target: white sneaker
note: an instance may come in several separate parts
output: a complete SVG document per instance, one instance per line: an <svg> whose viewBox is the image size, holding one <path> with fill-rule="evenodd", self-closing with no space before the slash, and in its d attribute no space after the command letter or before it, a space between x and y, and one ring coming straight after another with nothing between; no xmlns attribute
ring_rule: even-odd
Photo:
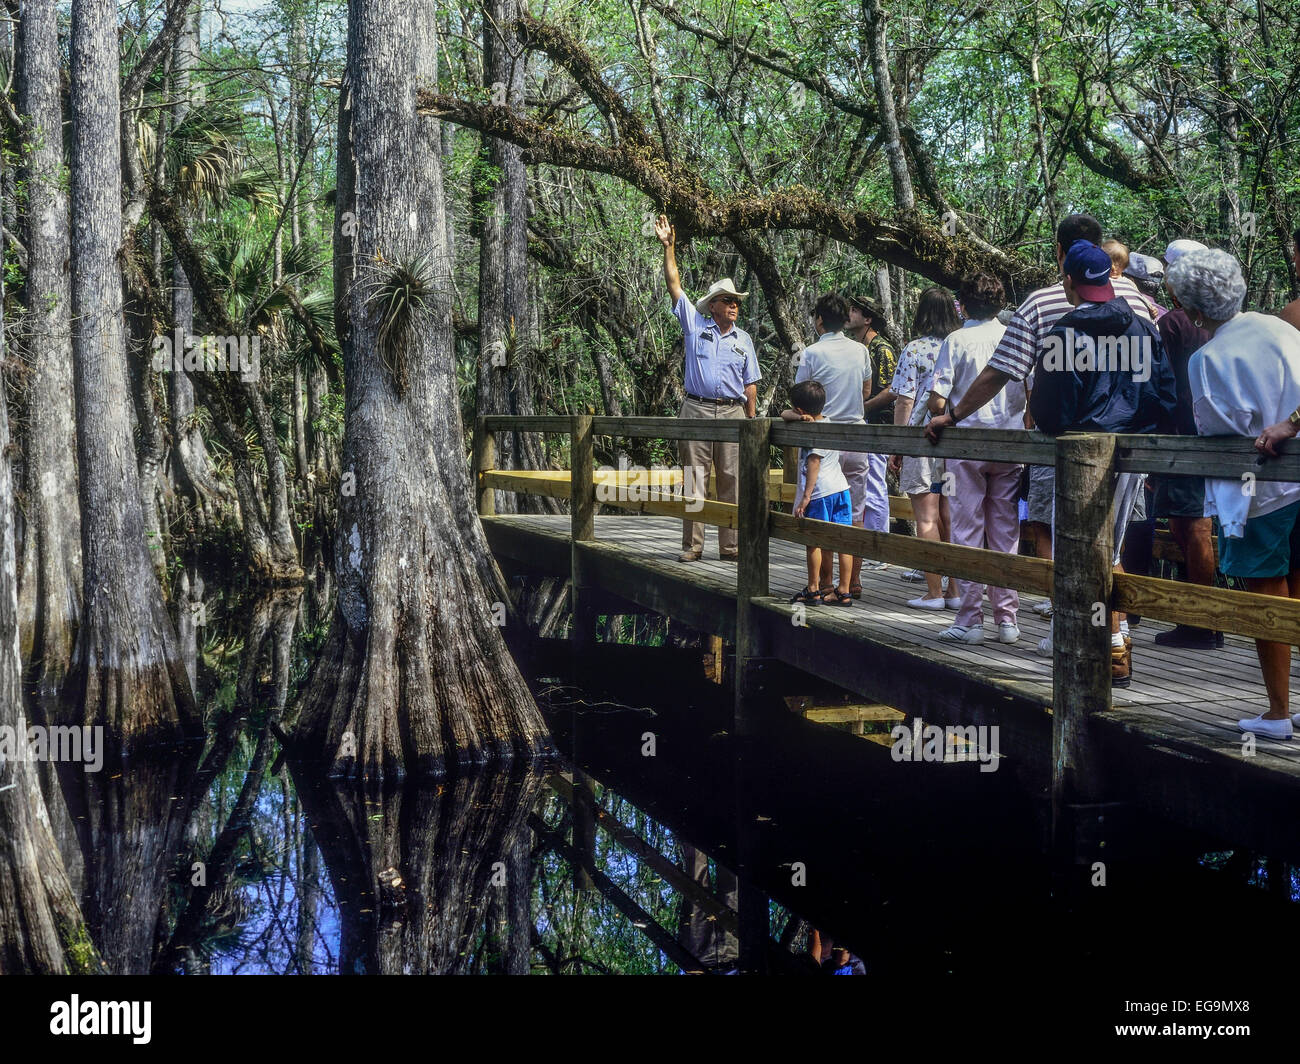
<svg viewBox="0 0 1300 1064"><path fill-rule="evenodd" d="M1293 720L1284 718L1280 720L1266 719L1261 715L1253 718L1238 720L1238 726L1243 732L1255 734L1279 740L1290 740L1293 736Z"/></svg>
<svg viewBox="0 0 1300 1064"><path fill-rule="evenodd" d="M1294 726L1300 729L1300 713L1295 713L1291 718Z"/></svg>
<svg viewBox="0 0 1300 1064"><path fill-rule="evenodd" d="M911 569L900 574L900 578L905 581L914 582L920 582L925 579L924 574L920 569Z"/></svg>
<svg viewBox="0 0 1300 1064"><path fill-rule="evenodd" d="M1017 642L1020 636L1020 631L1017 625L1009 622L1003 622L998 624L998 639L1000 643L1008 644L1012 644Z"/></svg>
<svg viewBox="0 0 1300 1064"><path fill-rule="evenodd" d="M954 624L940 633L938 638L945 641L958 642L968 644L981 644L985 641L982 626L963 626Z"/></svg>
<svg viewBox="0 0 1300 1064"><path fill-rule="evenodd" d="M879 571L889 568L888 563L882 561L868 560L864 560L861 568L865 571Z"/></svg>
<svg viewBox="0 0 1300 1064"><path fill-rule="evenodd" d="M1051 617L1054 610L1053 605L1050 599L1046 599L1032 606L1032 610L1037 614L1044 617Z"/></svg>
<svg viewBox="0 0 1300 1064"><path fill-rule="evenodd" d="M962 599L959 597L949 597L944 600L946 608L950 610L956 610L960 609Z"/></svg>
<svg viewBox="0 0 1300 1064"><path fill-rule="evenodd" d="M1047 636L1039 641L1037 648L1038 653L1044 656L1051 657L1053 653L1053 631L1054 625L1049 624L1049 631Z"/></svg>
<svg viewBox="0 0 1300 1064"><path fill-rule="evenodd" d="M940 611L945 608L945 601L942 597L934 598L919 597L907 601L907 606L912 608L925 610Z"/></svg>

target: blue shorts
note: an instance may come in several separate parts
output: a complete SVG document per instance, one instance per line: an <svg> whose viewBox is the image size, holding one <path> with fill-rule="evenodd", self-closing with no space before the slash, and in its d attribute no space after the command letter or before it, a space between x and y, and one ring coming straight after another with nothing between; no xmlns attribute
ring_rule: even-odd
<svg viewBox="0 0 1300 1064"><path fill-rule="evenodd" d="M1227 576L1250 578L1268 578L1288 575L1294 567L1300 566L1300 501L1267 514L1248 518L1243 537L1237 538L1219 537L1219 569Z"/></svg>
<svg viewBox="0 0 1300 1064"><path fill-rule="evenodd" d="M852 525L852 508L849 490L845 490L835 494L813 499L809 503L804 517L847 525Z"/></svg>

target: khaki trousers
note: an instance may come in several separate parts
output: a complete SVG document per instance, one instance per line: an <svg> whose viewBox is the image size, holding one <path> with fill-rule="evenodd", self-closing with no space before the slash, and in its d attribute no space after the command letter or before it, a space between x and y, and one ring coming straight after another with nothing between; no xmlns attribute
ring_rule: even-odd
<svg viewBox="0 0 1300 1064"><path fill-rule="evenodd" d="M738 470L739 448L737 443L679 440L679 455L683 469L693 468L694 485L706 485L712 467L716 478L716 500L733 503L738 503ZM699 402L685 398L678 417L738 420L746 418L744 404L720 405ZM706 525L686 519L683 523L682 549L703 553ZM718 528L719 550L722 555L735 554L738 549L738 535L736 529Z"/></svg>

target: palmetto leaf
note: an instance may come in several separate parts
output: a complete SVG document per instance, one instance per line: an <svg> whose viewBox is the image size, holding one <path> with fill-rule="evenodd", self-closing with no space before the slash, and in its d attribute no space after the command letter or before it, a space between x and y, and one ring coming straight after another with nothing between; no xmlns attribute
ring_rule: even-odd
<svg viewBox="0 0 1300 1064"><path fill-rule="evenodd" d="M170 133L166 141L164 164L169 181L179 197L196 207L220 206L233 197L260 200L266 196L264 179L255 171L245 172L249 155L246 145L243 115L228 106L215 104L190 110ZM156 145L150 144L145 153L146 160L152 165Z"/></svg>

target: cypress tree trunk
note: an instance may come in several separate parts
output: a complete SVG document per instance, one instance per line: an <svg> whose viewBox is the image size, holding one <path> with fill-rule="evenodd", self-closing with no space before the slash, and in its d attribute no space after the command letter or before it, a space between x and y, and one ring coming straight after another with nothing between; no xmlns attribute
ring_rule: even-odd
<svg viewBox="0 0 1300 1064"><path fill-rule="evenodd" d="M304 572L300 563L298 545L293 535L291 511L288 496L288 476L277 433L264 397L260 381L242 381L238 385L257 433L267 469L265 520L269 557L254 559L254 568L259 578L271 584L297 583L302 581Z"/></svg>
<svg viewBox="0 0 1300 1064"><path fill-rule="evenodd" d="M298 754L328 760L332 773L396 776L409 772L440 773L455 764L539 752L550 745L544 722L493 621L493 602L507 599L472 503L452 353L451 295L437 122L416 116L414 93L436 81L435 5L429 0L355 0L349 6L348 58L341 96L335 249L336 323L344 358L346 389L342 487L335 545L338 600L330 635L305 689L295 739ZM390 316L381 336L391 298L403 290L412 309L406 318Z"/></svg>
<svg viewBox="0 0 1300 1064"><path fill-rule="evenodd" d="M27 183L26 241L28 251L22 344L32 368L24 455L27 507L19 599L22 656L43 693L55 694L69 667L81 608L82 576L80 512L78 503L72 354L70 326L69 218L65 179L56 4L28 4L19 23L20 107L27 121L24 149L24 176Z"/></svg>
<svg viewBox="0 0 1300 1064"><path fill-rule="evenodd" d="M295 363L292 378L290 404L292 416L292 430L296 477L305 490L310 492L310 482L308 478L310 468L307 456L306 427L306 406L303 387L304 383L301 363Z"/></svg>
<svg viewBox="0 0 1300 1064"><path fill-rule="evenodd" d="M52 831L35 764L28 760L0 761L0 974L90 972L99 969L98 957L90 941ZM18 651L18 612L13 507L14 494L10 464L7 402L0 376L0 728L25 728L20 657ZM0 350L3 354L3 281L0 277Z"/></svg>
<svg viewBox="0 0 1300 1064"><path fill-rule="evenodd" d="M184 369L174 368L166 375L173 445L173 472L178 488L191 498L198 514L198 523L205 526L214 519L216 510L232 506L234 501L230 490L213 476L206 445L195 414L194 385ZM171 90L176 102L172 109L173 128L178 127L190 110L192 73L199 60L199 6L196 1L187 9L184 25L173 46ZM194 294L181 262L173 258L172 314L174 326L190 335L194 326Z"/></svg>
<svg viewBox="0 0 1300 1064"><path fill-rule="evenodd" d="M126 741L174 738L198 723L192 693L146 544L132 432L121 271L122 229L117 10L112 0L73 0L71 63L72 156L71 160L73 349L84 572L84 611L73 657L73 679L65 686L63 713L69 721L100 726Z"/></svg>
<svg viewBox="0 0 1300 1064"><path fill-rule="evenodd" d="M477 410L479 414L533 414L536 377L531 339L528 291L527 177L520 147L496 137L483 137L482 156L492 170L494 185L482 201L483 214L480 247L479 298L479 360ZM513 27L520 14L519 0L485 0L483 25L484 77L488 92L522 114L525 91L525 54ZM544 449L538 434L511 433L498 436L498 461L500 468L537 469L544 464ZM522 509L543 512L562 512L553 499L496 492L497 513L510 513Z"/></svg>
<svg viewBox="0 0 1300 1064"><path fill-rule="evenodd" d="M153 322L146 289L137 286L145 276L145 263L138 263L140 270L127 272L126 310L128 361L134 405L142 518L151 562L160 585L165 583L169 536L162 520L162 503L170 497L170 486L161 475L167 451L161 414L155 401L154 372L151 365L150 344L153 334ZM139 254L135 247L124 247L122 259Z"/></svg>

